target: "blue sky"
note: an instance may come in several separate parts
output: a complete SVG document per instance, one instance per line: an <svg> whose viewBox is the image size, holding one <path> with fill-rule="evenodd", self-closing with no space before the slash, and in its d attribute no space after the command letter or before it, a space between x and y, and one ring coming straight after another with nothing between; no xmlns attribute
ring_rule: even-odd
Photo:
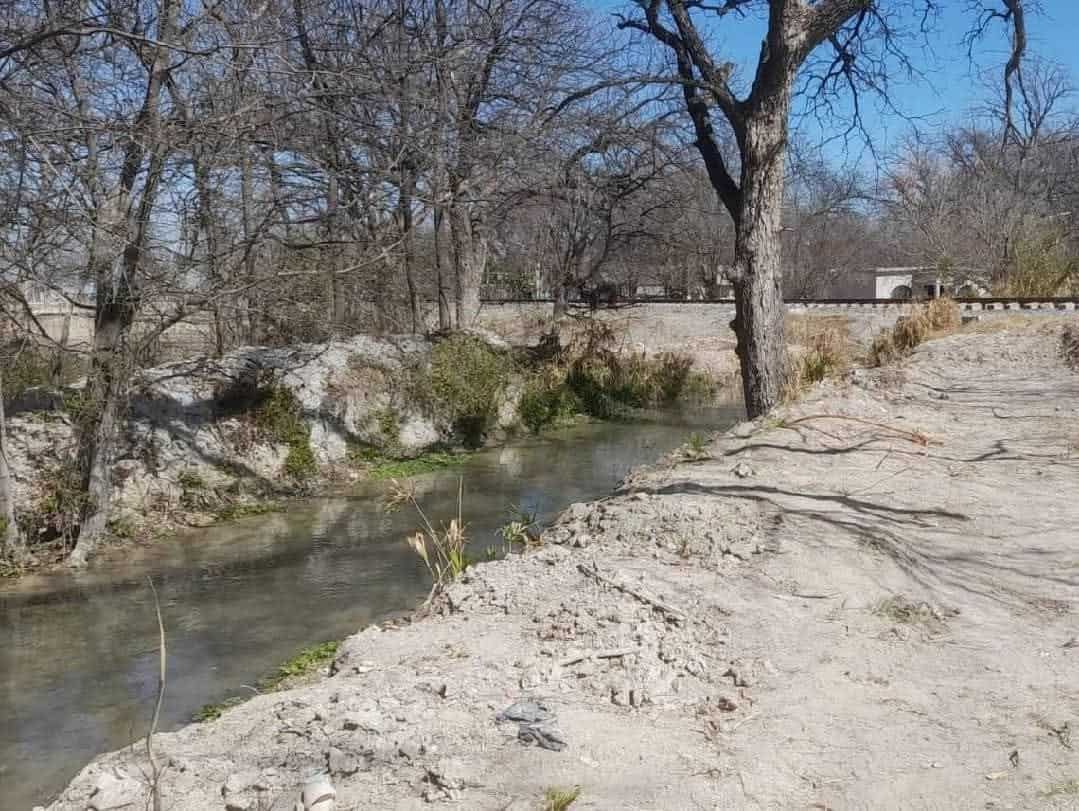
<svg viewBox="0 0 1079 811"><path fill-rule="evenodd" d="M929 36L912 38L907 51L915 65L925 76L915 80L893 79L893 99L904 114L919 118L919 126L930 131L948 125L970 120L972 112L987 96L986 79L999 80L1009 47L1006 28L998 21L976 48L972 65L963 41L973 19L964 0L947 0ZM1028 20L1030 55L1061 63L1069 71L1073 81L1079 83L1079 4L1073 0L1042 0L1043 11ZM739 20L733 15L718 24L712 34L716 55L741 65L743 73L748 73L758 55L763 26L763 20ZM875 146L881 154L888 154L911 129L911 122L872 103L863 107L863 114ZM832 143L826 148L831 157L863 164L867 156L857 143ZM600 13L631 9L631 4L612 0L584 0ZM811 139L821 140L821 131L807 125L805 135ZM997 0L982 0L986 4L996 8ZM892 5L898 7L900 2L892 0Z"/></svg>

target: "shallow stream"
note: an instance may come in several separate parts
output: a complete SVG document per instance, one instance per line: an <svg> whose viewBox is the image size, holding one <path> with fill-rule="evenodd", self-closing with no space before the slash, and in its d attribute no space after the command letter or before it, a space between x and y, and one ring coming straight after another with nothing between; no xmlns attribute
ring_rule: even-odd
<svg viewBox="0 0 1079 811"><path fill-rule="evenodd" d="M251 692L249 687L305 646L344 637L373 622L415 607L430 586L424 567L402 540L416 527L413 513L386 513L381 504L385 486L372 481L343 496L294 502L285 513L252 517L136 548L83 572L29 577L13 584L0 584L0 809L27 809L56 793L95 754L125 746L145 733L157 685L157 631L147 576L152 576L159 592L168 636L168 684L161 729L183 725L204 704ZM464 477L464 511L475 557L500 544L496 530L509 519L508 508L515 504L547 521L571 503L605 496L635 466L653 461L684 442L693 431L723 428L740 418L740 405L704 411L656 414L650 422L584 424L473 455L463 466L417 479L421 503L432 519L447 519L455 513L458 476Z"/></svg>

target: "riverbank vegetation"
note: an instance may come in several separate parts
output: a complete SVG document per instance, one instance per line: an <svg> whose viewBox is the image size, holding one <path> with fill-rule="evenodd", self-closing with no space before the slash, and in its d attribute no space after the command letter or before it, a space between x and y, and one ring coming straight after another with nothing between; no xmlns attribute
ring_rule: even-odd
<svg viewBox="0 0 1079 811"><path fill-rule="evenodd" d="M340 487L361 478L400 479L462 464L469 450L509 440L520 429L534 432L579 418L626 419L638 408L668 405L680 400L715 398L716 382L694 368L691 358L671 352L653 356L621 349L621 338L607 324L584 322L565 345L545 352L507 346L478 333L450 333L414 344L395 369L384 366L394 344L365 345L376 354L369 357L326 346L299 347L278 358L269 349L149 371L138 398L120 418L121 457L114 465L114 487L129 492L111 505L101 542L149 542L163 533L280 508L283 499L329 486ZM22 540L18 569L62 561L77 544L88 496L77 458L51 449L76 446L83 418L84 388L77 383L60 388L41 386L23 390L13 427L20 452L15 457L24 495L12 513ZM343 369L336 360L304 373L306 359L324 357L328 351L349 358ZM336 459L325 435L334 430L344 444ZM292 353L301 359L280 365ZM311 395L312 385L324 393Z"/></svg>
<svg viewBox="0 0 1079 811"><path fill-rule="evenodd" d="M270 674L257 681L257 693L273 692L293 687L332 664L340 645L338 641L328 641L304 648L280 665ZM193 714L191 720L197 722L208 722L220 718L224 711L240 704L247 700L248 696L232 696L217 702L206 704Z"/></svg>

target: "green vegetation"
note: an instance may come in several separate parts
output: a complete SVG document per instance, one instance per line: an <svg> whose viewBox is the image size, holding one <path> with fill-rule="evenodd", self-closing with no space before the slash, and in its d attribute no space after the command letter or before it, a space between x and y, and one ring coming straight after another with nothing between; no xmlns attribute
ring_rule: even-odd
<svg viewBox="0 0 1079 811"><path fill-rule="evenodd" d="M564 811L572 806L580 796L581 790L579 785L568 789L564 788L552 787L545 790L542 807L543 811Z"/></svg>
<svg viewBox="0 0 1079 811"><path fill-rule="evenodd" d="M398 445L400 437L400 424L398 414L390 407L386 407L376 412L374 416L377 422L379 429L381 435L387 448L394 448Z"/></svg>
<svg viewBox="0 0 1079 811"><path fill-rule="evenodd" d="M551 363L537 371L527 380L518 411L523 422L533 433L580 413L600 419L625 419L636 409L673 404L678 401L706 401L715 397L718 387L712 378L693 369L692 357L677 353L648 354L619 351L611 327L594 321Z"/></svg>
<svg viewBox="0 0 1079 811"><path fill-rule="evenodd" d="M259 687L264 692L269 692L280 688L286 680L311 674L328 665L334 660L339 647L339 641L327 641L303 649L280 666L272 675L260 680Z"/></svg>
<svg viewBox="0 0 1079 811"><path fill-rule="evenodd" d="M288 452L284 464L284 471L297 482L305 482L317 474L318 468L314 452L310 444L310 430L303 419L301 405L291 390L279 383L270 387L255 410L254 419L257 428L273 441L288 446Z"/></svg>
<svg viewBox="0 0 1079 811"><path fill-rule="evenodd" d="M557 369L549 368L532 375L525 384L518 406L518 411L522 422L532 433L539 433L543 428L571 420L579 411L579 404L576 397L566 384L566 376Z"/></svg>
<svg viewBox="0 0 1079 811"><path fill-rule="evenodd" d="M276 669L272 674L258 681L259 692L271 692L281 689L286 681L297 677L301 677L315 672L331 663L335 657L340 644L335 641L328 641L303 649ZM218 702L206 704L191 717L194 722L208 722L220 718L224 711L246 701L247 696L233 696Z"/></svg>
<svg viewBox="0 0 1079 811"><path fill-rule="evenodd" d="M527 511L516 505L512 505L509 511L511 520L502 526L499 531L503 541L503 554L507 553L515 547L536 547L542 544L541 537L536 530L537 520L537 514L533 511Z"/></svg>
<svg viewBox="0 0 1079 811"><path fill-rule="evenodd" d="M457 432L468 445L478 446L497 412L499 398L508 383L511 366L508 357L492 348L480 338L465 334L456 334L438 343L433 349L430 364L420 382L421 396L431 401L450 416Z"/></svg>
<svg viewBox="0 0 1079 811"><path fill-rule="evenodd" d="M699 433L695 432L690 434L685 445L682 450L683 458L689 461L703 461L711 458L711 454L707 451L708 437Z"/></svg>
<svg viewBox="0 0 1079 811"><path fill-rule="evenodd" d="M460 466L468 460L468 455L436 451L410 459L390 459L376 454L367 456L363 461L370 466L368 472L370 478L376 480L405 479L414 476Z"/></svg>
<svg viewBox="0 0 1079 811"><path fill-rule="evenodd" d="M110 519L107 523L107 527L110 534L115 538L121 540L132 540L138 535L138 528L135 522L130 516L123 515Z"/></svg>
<svg viewBox="0 0 1079 811"><path fill-rule="evenodd" d="M192 715L193 722L206 722L215 720L221 717L225 710L243 703L246 699L242 696L234 696L215 703L209 703L205 705Z"/></svg>

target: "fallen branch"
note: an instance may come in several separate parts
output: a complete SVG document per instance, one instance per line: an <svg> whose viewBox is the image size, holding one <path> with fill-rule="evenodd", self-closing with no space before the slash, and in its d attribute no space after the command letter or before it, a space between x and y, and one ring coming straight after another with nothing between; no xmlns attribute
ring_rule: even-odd
<svg viewBox="0 0 1079 811"><path fill-rule="evenodd" d="M565 659L559 663L561 667L566 667L591 660L604 659L614 659L634 654L640 651L638 647L619 649L595 651L584 653Z"/></svg>
<svg viewBox="0 0 1079 811"><path fill-rule="evenodd" d="M794 420L786 420L778 427L791 429L793 426L817 420L835 420L852 422L882 430L895 437L905 439L913 444L925 447L931 444L941 444L931 440L929 436L921 432L904 430L889 425L851 416L822 414L804 416Z"/></svg>
<svg viewBox="0 0 1079 811"><path fill-rule="evenodd" d="M627 585L603 575L594 567L590 568L584 564L578 564L578 569L585 575L614 588L662 612L680 620L686 620L686 614L678 609L664 603L657 599L638 591Z"/></svg>

